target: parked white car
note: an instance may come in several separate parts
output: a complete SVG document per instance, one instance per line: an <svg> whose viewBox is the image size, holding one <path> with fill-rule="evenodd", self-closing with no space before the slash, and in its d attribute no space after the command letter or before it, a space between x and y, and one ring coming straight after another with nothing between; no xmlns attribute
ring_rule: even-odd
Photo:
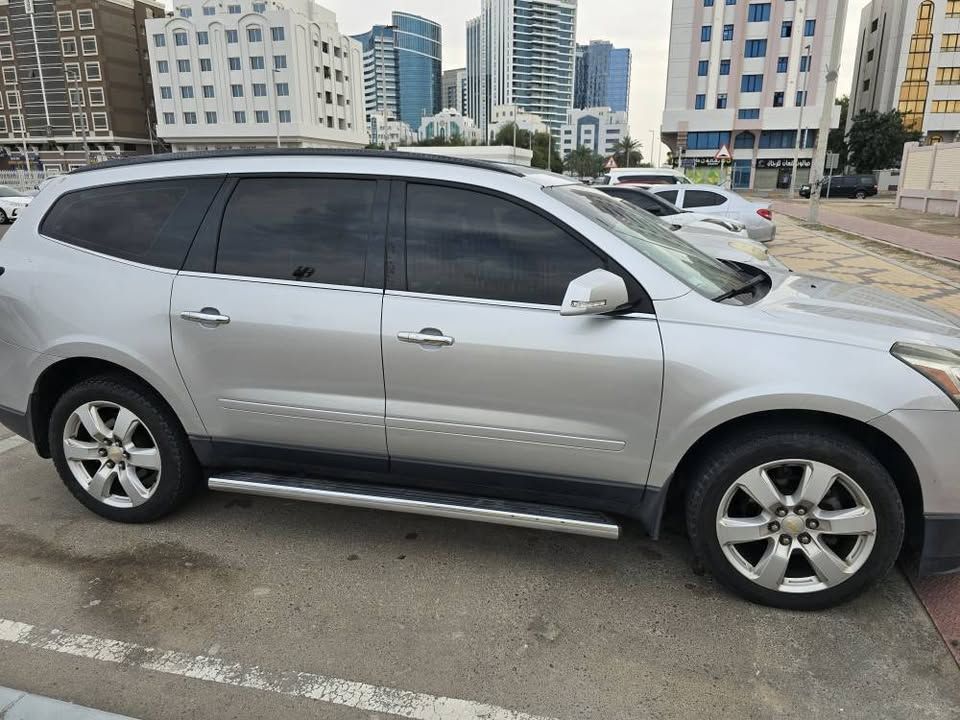
<svg viewBox="0 0 960 720"><path fill-rule="evenodd" d="M766 243L775 239L776 228L769 203L760 203L749 201L734 192L717 186L691 184L679 186L652 186L649 190L681 208L716 217L735 220L744 224L751 239Z"/></svg>
<svg viewBox="0 0 960 720"><path fill-rule="evenodd" d="M0 224L6 224L17 219L19 212L31 202L32 196L10 187L0 185Z"/></svg>
<svg viewBox="0 0 960 720"><path fill-rule="evenodd" d="M625 200L636 207L672 224L700 234L716 235L725 240L740 238L748 239L745 225L739 221L681 209L663 197L639 186L627 185L597 187L597 189L611 196Z"/></svg>
<svg viewBox="0 0 960 720"><path fill-rule="evenodd" d="M633 185L646 188L657 185L665 185L672 186L680 184L691 184L690 180L681 172L671 168L621 168L609 170L607 174L597 179L595 185Z"/></svg>

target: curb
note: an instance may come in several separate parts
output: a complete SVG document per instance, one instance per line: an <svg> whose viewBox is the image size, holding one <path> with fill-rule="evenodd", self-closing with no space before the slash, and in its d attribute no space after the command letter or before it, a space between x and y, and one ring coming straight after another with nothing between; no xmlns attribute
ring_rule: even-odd
<svg viewBox="0 0 960 720"><path fill-rule="evenodd" d="M31 694L0 686L0 716L5 720L133 720L132 718L96 710L50 698Z"/></svg>

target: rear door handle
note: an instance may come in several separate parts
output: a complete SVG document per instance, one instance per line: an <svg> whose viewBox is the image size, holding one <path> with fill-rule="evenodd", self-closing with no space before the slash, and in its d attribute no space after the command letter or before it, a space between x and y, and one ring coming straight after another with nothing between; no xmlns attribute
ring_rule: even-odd
<svg viewBox="0 0 960 720"><path fill-rule="evenodd" d="M228 324L230 321L230 317L222 314L215 308L206 307L199 311L186 311L181 313L180 317L184 320L201 324L215 326Z"/></svg>
<svg viewBox="0 0 960 720"><path fill-rule="evenodd" d="M435 347L453 346L455 338L444 335L438 330L431 328L426 328L419 332L413 332L405 331L399 332L397 336L399 340L403 342Z"/></svg>

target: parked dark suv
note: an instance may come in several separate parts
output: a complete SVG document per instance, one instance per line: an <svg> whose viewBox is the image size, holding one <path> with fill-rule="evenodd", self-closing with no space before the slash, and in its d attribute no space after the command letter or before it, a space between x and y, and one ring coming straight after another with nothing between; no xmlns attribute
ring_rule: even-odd
<svg viewBox="0 0 960 720"><path fill-rule="evenodd" d="M877 183L873 175L846 175L842 176L833 176L829 181L829 196L828 192L828 181L825 177L820 184L820 197L852 198L862 199L876 195L878 191ZM803 184L799 191L800 197L809 198L811 194L811 188L810 184Z"/></svg>

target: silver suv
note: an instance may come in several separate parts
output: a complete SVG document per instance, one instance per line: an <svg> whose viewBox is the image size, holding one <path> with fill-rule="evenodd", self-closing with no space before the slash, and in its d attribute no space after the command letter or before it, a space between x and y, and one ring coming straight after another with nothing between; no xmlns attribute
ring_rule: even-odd
<svg viewBox="0 0 960 720"><path fill-rule="evenodd" d="M622 518L633 518L655 537L668 507L684 508L692 547L718 579L750 600L787 608L822 608L852 597L889 571L906 537L919 552L924 573L960 569L960 332L955 317L867 288L716 261L645 221L624 201L553 175L502 166L393 153L289 151L177 155L109 163L57 179L42 191L0 243L0 417L54 463L68 489L88 508L112 520L145 523L173 510L197 487L478 520L616 538Z"/></svg>

